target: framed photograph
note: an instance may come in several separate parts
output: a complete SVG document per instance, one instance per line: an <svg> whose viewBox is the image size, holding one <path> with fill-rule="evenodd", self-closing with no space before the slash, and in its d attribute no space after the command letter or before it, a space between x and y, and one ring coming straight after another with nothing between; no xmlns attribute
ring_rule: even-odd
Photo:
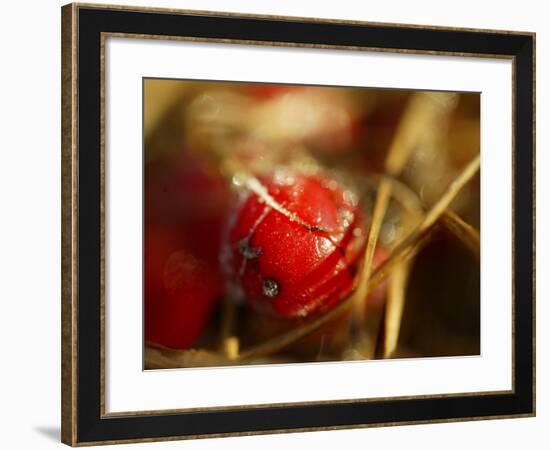
<svg viewBox="0 0 550 450"><path fill-rule="evenodd" d="M535 37L533 33L108 6L69 4L62 9L62 441L72 446L533 416L535 412L534 203Z"/></svg>

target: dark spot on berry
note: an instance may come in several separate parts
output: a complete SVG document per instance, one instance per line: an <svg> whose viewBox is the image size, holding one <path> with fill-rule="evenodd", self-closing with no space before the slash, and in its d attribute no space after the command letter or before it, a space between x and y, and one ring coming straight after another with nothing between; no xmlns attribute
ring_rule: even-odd
<svg viewBox="0 0 550 450"><path fill-rule="evenodd" d="M254 259L259 257L262 253L261 247L254 248L250 246L249 238L245 238L240 240L238 244L240 254L246 259Z"/></svg>
<svg viewBox="0 0 550 450"><path fill-rule="evenodd" d="M277 296L279 292L279 287L278 283L274 280L270 279L265 279L262 284L262 289L263 293L266 297L273 298Z"/></svg>

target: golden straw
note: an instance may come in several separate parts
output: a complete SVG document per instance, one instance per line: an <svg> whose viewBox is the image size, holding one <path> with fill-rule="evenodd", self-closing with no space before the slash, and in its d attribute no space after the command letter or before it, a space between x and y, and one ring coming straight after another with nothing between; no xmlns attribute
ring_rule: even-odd
<svg viewBox="0 0 550 450"><path fill-rule="evenodd" d="M414 94L405 112L388 152L385 163L386 174L393 177L398 176L424 132L432 126L436 119L448 106L454 98L454 94L438 94L421 92ZM374 255L381 228L388 205L392 195L392 185L388 178L382 178L378 188L366 247L363 260L363 269L360 275L357 288L353 296L354 312L352 319L352 330L357 336L359 347L364 346L366 339L363 323L365 315L365 300L368 294L368 281L371 276Z"/></svg>

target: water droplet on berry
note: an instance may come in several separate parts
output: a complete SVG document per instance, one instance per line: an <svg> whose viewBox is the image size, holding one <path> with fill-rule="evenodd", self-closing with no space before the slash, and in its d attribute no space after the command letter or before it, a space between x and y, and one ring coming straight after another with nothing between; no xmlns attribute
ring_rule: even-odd
<svg viewBox="0 0 550 450"><path fill-rule="evenodd" d="M238 186L242 186L242 180L240 176L236 174L232 177L232 181L233 185Z"/></svg>
<svg viewBox="0 0 550 450"><path fill-rule="evenodd" d="M343 194L344 201L349 204L355 207L358 203L358 199L356 195L356 194L349 190L345 190Z"/></svg>
<svg viewBox="0 0 550 450"><path fill-rule="evenodd" d="M335 191L339 187L338 182L334 180L330 180L328 183L328 187L331 191Z"/></svg>

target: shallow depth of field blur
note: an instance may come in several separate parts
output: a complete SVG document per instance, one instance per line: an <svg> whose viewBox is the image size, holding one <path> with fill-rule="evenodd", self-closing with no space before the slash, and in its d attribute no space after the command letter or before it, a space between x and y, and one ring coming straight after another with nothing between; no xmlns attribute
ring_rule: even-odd
<svg viewBox="0 0 550 450"><path fill-rule="evenodd" d="M144 369L394 358L476 355L480 353L480 277L479 254L480 207L479 163L480 137L480 96L476 93L425 92L391 89L304 86L227 82L143 79L144 268ZM322 227L335 220L340 234L324 237ZM268 277L266 267L276 267L293 278ZM278 240L282 231L291 244L287 259ZM296 255L314 253L315 263L296 261ZM323 261L310 245L328 245ZM308 225L306 217L317 217L319 226ZM262 227L264 219L273 229ZM278 201L288 195L288 203Z"/></svg>

